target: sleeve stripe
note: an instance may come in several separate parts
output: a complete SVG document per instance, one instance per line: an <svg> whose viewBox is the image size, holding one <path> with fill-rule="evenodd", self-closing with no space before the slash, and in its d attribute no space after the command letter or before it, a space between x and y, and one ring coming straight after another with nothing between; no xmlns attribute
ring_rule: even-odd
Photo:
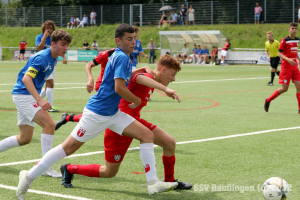
<svg viewBox="0 0 300 200"><path fill-rule="evenodd" d="M93 62L97 67L98 64L96 60L94 59L93 58Z"/></svg>
<svg viewBox="0 0 300 200"><path fill-rule="evenodd" d="M38 72L35 68L31 67L29 67L25 74L26 74L32 77L32 78L36 78L34 77L36 76Z"/></svg>

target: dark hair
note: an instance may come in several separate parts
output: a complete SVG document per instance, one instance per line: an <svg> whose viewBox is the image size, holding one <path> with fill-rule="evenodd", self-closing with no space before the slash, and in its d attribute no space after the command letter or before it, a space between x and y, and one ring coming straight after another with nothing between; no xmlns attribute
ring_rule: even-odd
<svg viewBox="0 0 300 200"><path fill-rule="evenodd" d="M44 22L41 27L42 27L42 33L44 33L46 28L49 26L52 26L54 32L55 30L55 26L54 21L48 20Z"/></svg>
<svg viewBox="0 0 300 200"><path fill-rule="evenodd" d="M132 26L135 32L138 32L139 30L137 26Z"/></svg>
<svg viewBox="0 0 300 200"><path fill-rule="evenodd" d="M289 27L298 27L298 24L294 22L291 22L289 25Z"/></svg>
<svg viewBox="0 0 300 200"><path fill-rule="evenodd" d="M127 33L134 33L135 31L133 27L128 24L124 23L119 25L118 25L115 30L115 38L119 38L122 39L126 32Z"/></svg>
<svg viewBox="0 0 300 200"><path fill-rule="evenodd" d="M72 38L69 33L64 30L60 29L56 31L54 31L51 35L51 42L55 42L55 43L59 41L60 40L66 41L69 45L70 42L71 44Z"/></svg>
<svg viewBox="0 0 300 200"><path fill-rule="evenodd" d="M185 47L187 44L184 44Z"/></svg>

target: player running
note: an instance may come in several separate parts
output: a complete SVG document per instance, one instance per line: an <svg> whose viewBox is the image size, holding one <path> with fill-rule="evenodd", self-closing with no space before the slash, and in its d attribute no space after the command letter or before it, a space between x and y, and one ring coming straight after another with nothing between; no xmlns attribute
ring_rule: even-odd
<svg viewBox="0 0 300 200"><path fill-rule="evenodd" d="M276 98L283 93L288 91L289 86L291 78L296 88L296 96L298 103L298 112L300 115L300 73L297 64L297 59L299 64L300 62L299 57L297 52L298 48L299 39L296 35L298 31L298 24L293 22L291 22L288 29L289 33L289 35L282 39L280 45L279 49L278 56L282 59L281 70L279 77L279 82L282 86L282 87L278 89L269 97L265 100L264 108L266 112L268 112L270 104L270 102Z"/></svg>
<svg viewBox="0 0 300 200"><path fill-rule="evenodd" d="M141 104L141 99L130 92L127 87L129 82L132 70L132 62L129 56L134 49L135 45L134 34L134 30L129 24L119 24L115 31L115 40L118 46L107 64L102 82L97 94L91 97L85 107L82 118L70 135L63 143L52 149L43 157L39 163L28 171L22 170L20 174L19 182L16 194L19 199L24 199L27 191L35 179L51 166L66 157L72 154L82 146L86 142L100 135L107 127L119 134L134 138L140 140L140 154L143 165L149 169L146 174L148 185L148 190L149 194L166 191L177 187L178 183L161 182L157 177L153 142L154 138L153 133L138 121L118 109L121 98L125 99L132 103L128 107L135 108ZM179 98L173 90L168 95L174 98Z"/></svg>
<svg viewBox="0 0 300 200"><path fill-rule="evenodd" d="M68 46L72 39L70 35L64 30L54 31L51 37L52 42L51 47L43 51L38 52L29 59L27 63L18 74L17 81L12 91L13 97L13 101L16 105L18 116L18 124L21 134L4 139L0 143L0 153L14 147L22 146L30 143L34 132L35 123L38 123L43 129L41 136L42 155L44 156L52 147L55 125L53 120L47 111L51 106L48 102L43 100L39 95L47 77L53 72L57 63L58 56L62 56L66 53ZM49 166L45 171L45 175L53 177L61 177L60 173L55 171Z"/></svg>
<svg viewBox="0 0 300 200"><path fill-rule="evenodd" d="M277 69L280 59L278 56L278 52L280 44L277 40L273 39L273 34L270 30L268 33L267 31L267 36L268 40L265 44L266 56L269 62L270 62L271 68L271 80L268 84L268 86L273 86L274 76L275 78L275 72L279 77L280 71L277 70ZM270 53L270 57L269 55Z"/></svg>

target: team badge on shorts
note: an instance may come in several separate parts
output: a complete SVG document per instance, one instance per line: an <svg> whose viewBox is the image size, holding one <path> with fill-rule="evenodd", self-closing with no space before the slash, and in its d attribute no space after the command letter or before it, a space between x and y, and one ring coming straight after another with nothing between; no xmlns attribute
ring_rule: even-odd
<svg viewBox="0 0 300 200"><path fill-rule="evenodd" d="M85 134L86 130L84 130L81 126L80 128L77 132L77 134L80 138L81 137Z"/></svg>
<svg viewBox="0 0 300 200"><path fill-rule="evenodd" d="M284 83L287 83L287 80L285 78Z"/></svg>
<svg viewBox="0 0 300 200"><path fill-rule="evenodd" d="M115 162L116 160L117 162L121 159L121 155L119 154L118 154L114 155Z"/></svg>
<svg viewBox="0 0 300 200"><path fill-rule="evenodd" d="M36 102L34 102L32 103L33 107L38 108L39 106L40 105Z"/></svg>

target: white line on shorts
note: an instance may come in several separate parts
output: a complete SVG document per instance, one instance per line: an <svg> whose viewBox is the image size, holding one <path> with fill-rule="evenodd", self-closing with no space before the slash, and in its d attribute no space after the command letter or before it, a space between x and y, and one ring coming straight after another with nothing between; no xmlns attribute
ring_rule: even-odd
<svg viewBox="0 0 300 200"><path fill-rule="evenodd" d="M209 141L226 139L230 138L241 137L245 136L261 134L266 133L282 131L289 130L300 129L300 126L296 127L291 127L287 128L275 129L260 131L248 133L231 135L218 137L204 139L188 141L178 142L175 144L181 144L196 143ZM36 159L32 160L23 161L7 163L0 164L0 167L3 166L19 165L20 164L33 163L38 161L41 159ZM105 152L103 151L95 151L97 152L92 152L80 154L74 154L70 156L66 157L67 158L79 157L93 155L98 154L102 154ZM141 147L132 147L134 148L129 148L128 151L131 150L136 150L140 148ZM157 147L157 145L154 145L154 147Z"/></svg>
<svg viewBox="0 0 300 200"><path fill-rule="evenodd" d="M82 197L73 196L69 195L65 195L57 193L53 193L47 192L36 190L29 189L28 192L31 193L46 195L55 197L59 197L68 199L81 200L93 200L91 199L90 199ZM0 188L8 189L11 190L15 190L16 192L17 188L18 187L8 186L0 184Z"/></svg>

